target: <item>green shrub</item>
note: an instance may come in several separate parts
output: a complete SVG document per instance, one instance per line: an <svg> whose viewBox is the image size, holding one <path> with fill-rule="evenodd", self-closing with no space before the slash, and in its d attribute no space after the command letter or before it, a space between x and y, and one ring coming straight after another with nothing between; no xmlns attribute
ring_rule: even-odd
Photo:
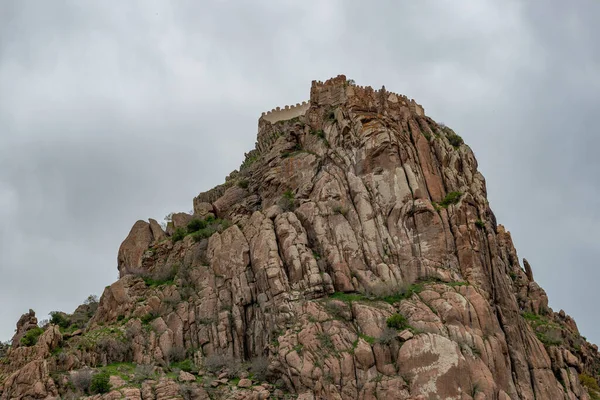
<svg viewBox="0 0 600 400"><path fill-rule="evenodd" d="M90 387L90 392L94 394L102 394L110 392L111 386L109 382L110 378L109 373L98 373L93 376L91 380Z"/></svg>
<svg viewBox="0 0 600 400"><path fill-rule="evenodd" d="M201 219L194 218L188 223L187 227L187 231L188 233L192 233L197 231L206 227L206 222L203 220L199 220Z"/></svg>
<svg viewBox="0 0 600 400"><path fill-rule="evenodd" d="M51 317L50 321L52 324L57 325L61 328L66 329L71 325L71 321L67 318L66 314L58 311L53 311L49 313Z"/></svg>
<svg viewBox="0 0 600 400"><path fill-rule="evenodd" d="M445 208L452 204L457 204L460 200L462 193L458 191L454 191L449 193L445 196L445 197L439 204L440 206Z"/></svg>
<svg viewBox="0 0 600 400"><path fill-rule="evenodd" d="M251 151L250 153L246 154L246 157L240 167L240 171L248 168L253 164L259 159L259 154L255 151Z"/></svg>
<svg viewBox="0 0 600 400"><path fill-rule="evenodd" d="M173 243L174 243L181 240L185 237L187 233L185 229L180 227L176 229L171 238Z"/></svg>
<svg viewBox="0 0 600 400"><path fill-rule="evenodd" d="M151 272L144 272L141 276L147 286L154 287L167 284L174 284L174 279L178 271L180 266L178 264L170 265L165 265L158 267L158 266Z"/></svg>
<svg viewBox="0 0 600 400"><path fill-rule="evenodd" d="M538 339L541 342L546 346L557 346L562 344L563 342L560 333L552 330L549 330L545 332L536 331L536 335Z"/></svg>
<svg viewBox="0 0 600 400"><path fill-rule="evenodd" d="M483 229L485 228L485 224L482 220L478 219L479 220L476 220L475 224L477 228Z"/></svg>
<svg viewBox="0 0 600 400"><path fill-rule="evenodd" d="M27 347L35 345L37 342L39 337L44 331L43 329L39 327L35 327L27 331L25 335L21 338L20 342L23 346L27 346Z"/></svg>
<svg viewBox="0 0 600 400"><path fill-rule="evenodd" d="M243 189L247 189L249 185L249 181L247 179L243 179L237 183L238 187L242 188Z"/></svg>
<svg viewBox="0 0 600 400"><path fill-rule="evenodd" d="M591 376L584 373L579 374L579 379L582 385L590 392L597 392L593 394L596 394L600 392L600 388L595 378Z"/></svg>
<svg viewBox="0 0 600 400"><path fill-rule="evenodd" d="M451 145L456 148L460 147L464 142L462 138L457 134L448 128L446 130L446 136Z"/></svg>
<svg viewBox="0 0 600 400"><path fill-rule="evenodd" d="M143 316L141 319L142 324L146 325L148 324L159 316L157 313L152 311Z"/></svg>
<svg viewBox="0 0 600 400"><path fill-rule="evenodd" d="M392 328L397 330L401 330L409 328L409 326L408 322L404 316L400 314L395 314L391 316L386 320L387 327Z"/></svg>
<svg viewBox="0 0 600 400"><path fill-rule="evenodd" d="M177 362L171 363L170 367L173 369L177 368L186 372L191 372L197 370L192 360L188 359L185 359L185 360Z"/></svg>

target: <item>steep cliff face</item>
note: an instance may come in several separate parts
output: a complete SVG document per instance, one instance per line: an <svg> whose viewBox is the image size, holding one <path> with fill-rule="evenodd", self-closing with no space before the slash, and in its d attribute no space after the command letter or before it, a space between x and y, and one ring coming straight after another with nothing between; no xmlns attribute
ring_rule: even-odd
<svg viewBox="0 0 600 400"><path fill-rule="evenodd" d="M595 379L600 363L597 347L586 342L569 316L552 311L526 260L522 269L509 233L497 223L487 201L485 182L472 152L456 133L426 116L421 106L398 94L354 85L342 75L325 82L313 82L309 101L294 118L296 111L273 112L259 120L258 142L238 171L234 171L223 184L194 198L194 215L175 213L165 232L155 220L137 221L118 252L120 279L104 291L97 310L84 329L74 333L51 324L33 347L14 343L0 366L4 379L1 398L42 398L69 392L65 372L123 362L160 367L138 388L126 379L113 388L132 398L160 398L161 388L172 384L171 395L185 395L168 373L171 364L193 360L191 371L206 375L202 380L192 375L187 387L192 398L258 398L296 396L305 399L597 399ZM250 366L250 384L240 361ZM26 391L30 384L38 385L35 394ZM242 381L226 381L237 373ZM29 381L21 378L29 370Z"/></svg>

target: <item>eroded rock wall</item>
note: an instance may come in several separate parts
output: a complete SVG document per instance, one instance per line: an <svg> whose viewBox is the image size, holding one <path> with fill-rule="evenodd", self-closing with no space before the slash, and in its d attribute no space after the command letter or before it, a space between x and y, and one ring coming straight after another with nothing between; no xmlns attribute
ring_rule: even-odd
<svg viewBox="0 0 600 400"><path fill-rule="evenodd" d="M487 201L485 182L471 149L450 129L425 116L421 105L395 93L350 84L343 75L324 82L312 82L309 106L303 115L274 123L260 118L257 149L249 154L240 171L230 174L226 183L193 199L195 216L180 216L173 222L183 229L191 219L229 221L232 225L211 235L190 234L177 241L172 240L175 227L165 233L156 222L137 221L118 253L120 280L106 289L84 336L109 325L125 336L130 347L123 357L138 364L167 364L175 349L184 349L200 368L213 355L245 360L269 357L269 379L304 399L589 399L588 390L580 384L580 373L594 377L599 364L597 348L583 340L570 316L550 310L545 292L534 282L529 263L523 271L509 233L496 220ZM67 355L60 361L47 356L50 370L74 369L96 363L109 362L96 345L84 350L67 346ZM170 279L150 282L146 276L165 270L175 270ZM15 382L9 379L4 385L4 398Z"/></svg>

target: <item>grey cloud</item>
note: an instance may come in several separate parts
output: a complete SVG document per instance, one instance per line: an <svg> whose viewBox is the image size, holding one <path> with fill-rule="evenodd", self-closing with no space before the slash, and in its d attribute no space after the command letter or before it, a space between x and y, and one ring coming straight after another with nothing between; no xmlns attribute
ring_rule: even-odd
<svg viewBox="0 0 600 400"><path fill-rule="evenodd" d="M490 202L500 221L512 232L518 252L532 263L536 278L548 292L553 307L573 314L587 338L600 342L600 327L594 316L597 249L594 232L600 222L596 126L599 87L598 4L592 1L574 4L550 1L542 9L523 1L444 2L430 1L399 5L396 1L379 1L374 4L356 1L254 2L128 1L116 8L104 2L66 1L49 3L26 1L3 2L0 8L0 217L4 223L0 229L0 338L9 338L19 315L31 307L42 315L53 309L73 310L89 293L98 293L116 278L116 253L120 243L136 219L160 218L172 210L190 210L192 196L219 183L254 145L258 117L263 110L308 99L311 79L324 80L341 72L363 84L403 93L423 104L428 115L456 129L474 150L488 183Z"/></svg>

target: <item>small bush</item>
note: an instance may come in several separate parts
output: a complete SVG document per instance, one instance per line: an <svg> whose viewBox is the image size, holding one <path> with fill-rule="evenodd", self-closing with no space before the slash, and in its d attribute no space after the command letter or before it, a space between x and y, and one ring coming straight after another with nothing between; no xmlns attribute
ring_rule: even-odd
<svg viewBox="0 0 600 400"><path fill-rule="evenodd" d="M397 332L394 328L386 327L382 332L380 336L377 341L382 344L388 345L392 343L397 337Z"/></svg>
<svg viewBox="0 0 600 400"><path fill-rule="evenodd" d="M186 372L189 372L196 371L196 367L191 359L185 359L185 360L177 362L175 362L170 365L171 369L177 369L182 370Z"/></svg>
<svg viewBox="0 0 600 400"><path fill-rule="evenodd" d="M93 372L92 370L82 370L78 371L73 371L70 376L70 381L73 386L78 390L84 393L88 392L92 380Z"/></svg>
<svg viewBox="0 0 600 400"><path fill-rule="evenodd" d="M168 359L170 363L177 363L182 361L185 360L186 354L185 348L184 348L180 346L175 346L170 349L170 350L167 355ZM182 369L184 368L179 368Z"/></svg>
<svg viewBox="0 0 600 400"><path fill-rule="evenodd" d="M36 344L40 335L45 331L42 328L36 327L27 331L25 335L21 338L20 343L24 346L32 346Z"/></svg>
<svg viewBox="0 0 600 400"><path fill-rule="evenodd" d="M231 356L227 356L215 354L213 354L205 358L204 362L204 366L208 372L215 374L219 372L224 370L229 378L233 378L238 376L242 371L242 366L240 361Z"/></svg>
<svg viewBox="0 0 600 400"><path fill-rule="evenodd" d="M108 364L120 362L124 362L128 357L132 349L130 344L126 343L121 340L111 336L104 336L97 340L96 344L98 352L105 355Z"/></svg>
<svg viewBox="0 0 600 400"><path fill-rule="evenodd" d="M485 224L482 220L478 219L475 223L476 227L480 229L484 229L485 228Z"/></svg>
<svg viewBox="0 0 600 400"><path fill-rule="evenodd" d="M536 335L538 339L546 346L560 346L563 342L561 333L557 331L553 330L549 330L545 332L536 331Z"/></svg>
<svg viewBox="0 0 600 400"><path fill-rule="evenodd" d="M267 379L269 363L268 358L263 356L255 357L251 360L250 370L251 375L252 374L254 379L260 381L264 381Z"/></svg>
<svg viewBox="0 0 600 400"><path fill-rule="evenodd" d="M225 363L225 358L222 356L217 354L213 354L206 357L205 358L203 364L205 369L209 372L214 374L218 372L224 367Z"/></svg>
<svg viewBox="0 0 600 400"><path fill-rule="evenodd" d="M581 383L590 393L590 395L596 395L600 394L600 388L595 378L591 376L584 373L583 373L579 375L580 384Z"/></svg>
<svg viewBox="0 0 600 400"><path fill-rule="evenodd" d="M247 179L243 179L237 183L238 187L242 188L243 189L247 189L249 185L249 181Z"/></svg>
<svg viewBox="0 0 600 400"><path fill-rule="evenodd" d="M154 365L150 364L137 364L134 373L133 381L137 383L141 383L147 380L155 378Z"/></svg>
<svg viewBox="0 0 600 400"><path fill-rule="evenodd" d="M460 200L462 193L458 191L454 191L449 193L445 196L445 197L439 204L440 206L445 208L452 204L457 204Z"/></svg>
<svg viewBox="0 0 600 400"><path fill-rule="evenodd" d="M259 154L255 151L257 150L254 150L249 153L247 153L245 159L241 165L239 169L241 171L248 168L253 164L259 159Z"/></svg>
<svg viewBox="0 0 600 400"><path fill-rule="evenodd" d="M66 314L58 311L53 311L49 313L51 317L50 322L55 325L57 325L61 328L65 329L69 327L71 325L71 321L69 319Z"/></svg>
<svg viewBox="0 0 600 400"><path fill-rule="evenodd" d="M174 243L181 240L185 237L187 233L185 229L180 227L176 229L171 238L173 243Z"/></svg>
<svg viewBox="0 0 600 400"><path fill-rule="evenodd" d="M93 375L91 379L90 388L90 392L93 394L102 394L110 392L111 386L109 382L110 378L109 373L98 373Z"/></svg>
<svg viewBox="0 0 600 400"><path fill-rule="evenodd" d="M142 324L146 325L148 324L159 316L157 312L151 311L142 317L141 320Z"/></svg>
<svg viewBox="0 0 600 400"><path fill-rule="evenodd" d="M449 129L447 129L446 132L446 136L451 145L456 148L460 147L464 142L463 140L460 136Z"/></svg>
<svg viewBox="0 0 600 400"><path fill-rule="evenodd" d="M391 316L386 320L387 327L395 329L397 330L401 330L406 329L410 327L407 320L406 319L403 315L399 314L395 314Z"/></svg>
<svg viewBox="0 0 600 400"><path fill-rule="evenodd" d="M203 220L199 220L201 219L194 218L188 223L187 228L188 233L192 233L197 231L206 227L206 222Z"/></svg>

